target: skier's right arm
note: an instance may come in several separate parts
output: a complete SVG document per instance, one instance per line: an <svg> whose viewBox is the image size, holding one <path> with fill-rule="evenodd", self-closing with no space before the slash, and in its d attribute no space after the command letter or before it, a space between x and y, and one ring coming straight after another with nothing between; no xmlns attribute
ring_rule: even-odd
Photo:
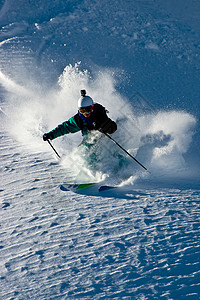
<svg viewBox="0 0 200 300"><path fill-rule="evenodd" d="M43 140L45 141L49 139L52 140L63 135L70 133L74 133L80 131L81 129L77 124L74 117L73 117L66 121L64 122L56 127L56 128L49 132L44 134L43 136Z"/></svg>

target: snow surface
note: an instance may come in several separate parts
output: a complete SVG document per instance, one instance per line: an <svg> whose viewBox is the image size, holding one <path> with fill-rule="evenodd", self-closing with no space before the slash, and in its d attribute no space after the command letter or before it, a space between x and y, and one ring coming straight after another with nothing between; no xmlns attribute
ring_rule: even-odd
<svg viewBox="0 0 200 300"><path fill-rule="evenodd" d="M200 2L195 0L103 1L76 0L36 1L19 1L8 0L0 2L0 73L1 161L0 212L0 299L9 299L200 299L200 231L199 212L200 190L199 122L200 108L199 102L200 92L200 39L199 22ZM77 99L82 88L86 89L95 101L99 102L109 110L109 116L118 122L118 129L112 136L152 172L147 173L111 141L99 134L91 137L98 140L90 153L85 153L84 147L77 147L81 142L82 138L80 133L59 138L52 142L62 159L58 159L48 144L42 141L42 134L73 115L77 110ZM74 182L99 182L119 187L99 193L96 189L83 190L78 193L60 191L59 184ZM88 159L94 151L96 163Z"/></svg>

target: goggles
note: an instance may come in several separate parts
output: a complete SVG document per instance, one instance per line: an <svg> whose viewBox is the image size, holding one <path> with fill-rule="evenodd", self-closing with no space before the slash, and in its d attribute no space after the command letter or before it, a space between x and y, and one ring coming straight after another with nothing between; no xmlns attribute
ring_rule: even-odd
<svg viewBox="0 0 200 300"><path fill-rule="evenodd" d="M79 112L82 114L91 112L93 107L94 106L86 106L88 107L79 108Z"/></svg>

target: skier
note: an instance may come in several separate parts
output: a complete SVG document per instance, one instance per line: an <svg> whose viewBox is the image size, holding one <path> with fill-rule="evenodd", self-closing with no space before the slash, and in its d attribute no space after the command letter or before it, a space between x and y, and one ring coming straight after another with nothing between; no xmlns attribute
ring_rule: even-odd
<svg viewBox="0 0 200 300"><path fill-rule="evenodd" d="M85 140L87 138L89 133L94 130L98 130L104 133L112 134L117 130L117 126L115 122L110 119L107 115L106 109L100 104L94 103L92 98L86 94L86 90L81 90L81 97L78 101L78 113L72 117L68 120L59 125L54 129L47 133L43 134L43 141L52 140L63 135L70 133L74 133L82 130L82 134Z"/></svg>

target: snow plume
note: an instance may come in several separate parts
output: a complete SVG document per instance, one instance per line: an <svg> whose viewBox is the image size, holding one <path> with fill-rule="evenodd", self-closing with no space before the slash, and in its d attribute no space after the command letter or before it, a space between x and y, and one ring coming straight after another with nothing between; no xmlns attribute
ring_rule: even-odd
<svg viewBox="0 0 200 300"><path fill-rule="evenodd" d="M196 119L191 115L189 113L177 111L171 111L166 112L159 112L153 115L146 116L141 118L139 122L143 135L141 138L140 152L143 147L149 155L151 165L151 169L154 170L160 174L161 171L168 172L172 175L179 170L181 173L186 166L184 158L184 155L188 150L192 141L192 137L194 133L194 128L196 124Z"/></svg>
<svg viewBox="0 0 200 300"><path fill-rule="evenodd" d="M194 117L188 113L175 111L147 113L147 112L137 114L134 110L135 102L132 103L119 94L116 89L116 79L113 71L107 70L101 70L92 75L86 70L81 70L81 66L79 62L74 66L68 65L58 79L58 85L50 91L42 90L41 86L35 89L35 85L30 83L29 88L21 86L11 80L2 73L0 73L0 82L5 88L8 93L7 113L10 117L9 121L7 122L12 133L22 144L41 151L49 151L49 153L53 153L48 144L42 141L42 137L43 133L48 131L69 118L77 112L77 102L80 96L80 90L85 89L95 102L99 102L109 110L109 117L117 122L119 128L112 136L119 143L149 169L154 173L161 174L167 171L171 174L174 173L177 168L182 171L185 166L184 159L184 155L189 148L192 140L193 131L196 121ZM93 171L93 163L88 162L88 154L85 154L83 149L77 147L82 141L81 133L61 137L53 141L55 147L64 159L62 160L61 167L65 168L69 167L77 173L82 169L83 173L93 180L99 180L106 177L115 178L115 182L128 184L133 183L144 170L109 139L97 132L99 140L98 146L91 148L89 152L90 158L94 151L97 156L97 162ZM97 139L96 134L91 138Z"/></svg>
<svg viewBox="0 0 200 300"><path fill-rule="evenodd" d="M0 82L1 84L5 89L6 90L11 93L12 93L22 96L27 96L29 93L27 89L19 85L12 80L7 76L1 72L1 69L0 71Z"/></svg>
<svg viewBox="0 0 200 300"><path fill-rule="evenodd" d="M44 108L41 102L41 98L38 92L34 90L29 87L20 85L11 79L0 71L0 83L4 88L6 92L6 96L4 101L4 110L7 117L3 125L8 129L15 139L19 140L23 145L29 147L38 149L40 142L38 138L40 130L40 126L42 125L42 119L44 111Z"/></svg>
<svg viewBox="0 0 200 300"><path fill-rule="evenodd" d="M185 112L178 111L158 112L152 112L152 106L148 109L143 102L141 108L137 107L137 111L135 111L135 98L132 103L126 99L117 92L116 87L117 83L113 72L109 70L98 71L93 78L87 70L83 71L79 71L79 63L75 67L67 66L60 77L59 82L61 89L59 97L60 101L64 101L68 100L71 108L69 116L76 110L77 101L80 89L85 88L95 102L99 102L103 105L110 111L109 117L117 121L118 129L112 136L119 143L149 169L155 174L161 174L164 176L176 176L178 170L180 174L187 166L184 159L184 155L189 149L192 139L196 122L195 118L191 115ZM105 136L100 139L99 146L91 149L91 152L95 152L97 156L97 160L95 168L93 163L92 168L98 170L96 173L98 180L100 176L99 171L103 176L114 177L116 183L127 184L135 182L137 178L143 176L143 169L132 159L125 154L122 150ZM82 154L79 147L70 158L79 169L78 161L87 168L88 158ZM74 135L66 138L74 141ZM68 159L65 165L69 165L70 161ZM71 92L71 97L67 97Z"/></svg>
<svg viewBox="0 0 200 300"><path fill-rule="evenodd" d="M42 138L43 133L47 132L72 116L77 112L77 104L80 94L80 89L86 89L87 93L94 99L94 102L99 102L107 108L110 112L110 117L116 119L119 114L120 107L122 107L125 102L115 89L115 80L113 72L106 70L100 71L93 75L86 70L81 70L81 63L77 63L73 66L68 64L58 79L58 84L49 91L40 85L33 82L28 82L27 78L23 79L24 76L20 70L19 74L20 82L25 82L26 85L19 84L1 72L0 75L0 83L6 90L6 112L9 117L7 124L12 135L25 146L31 146L31 149L36 148L41 151L49 149L50 154L52 151L47 144L45 148ZM61 154L70 151L83 141L80 133L63 137L52 142L59 147Z"/></svg>

